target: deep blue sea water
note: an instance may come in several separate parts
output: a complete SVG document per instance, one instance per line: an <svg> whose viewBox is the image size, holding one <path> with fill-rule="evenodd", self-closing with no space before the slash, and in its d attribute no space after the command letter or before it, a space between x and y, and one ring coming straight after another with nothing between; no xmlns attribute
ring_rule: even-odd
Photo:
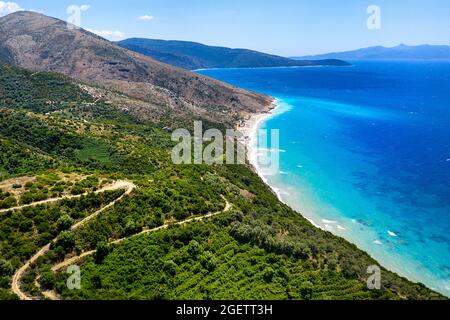
<svg viewBox="0 0 450 320"><path fill-rule="evenodd" d="M267 177L268 183L279 191L284 201L323 228L347 239L369 253L384 266L412 280L421 282L450 297L450 62L425 62L376 61L370 62L354 62L352 67L234 69L203 70L198 72L244 88L268 94L281 100L281 106L276 115L261 126L280 130L281 166L279 174Z"/></svg>

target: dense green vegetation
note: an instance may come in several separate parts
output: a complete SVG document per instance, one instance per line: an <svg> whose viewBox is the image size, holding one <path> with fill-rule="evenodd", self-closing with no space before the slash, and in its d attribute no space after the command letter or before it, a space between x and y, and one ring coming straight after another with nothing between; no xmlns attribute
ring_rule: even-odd
<svg viewBox="0 0 450 320"><path fill-rule="evenodd" d="M108 242L135 234L145 229L150 229L160 226L165 222L173 219L181 221L190 217L202 215L223 210L224 202L217 190L210 188L204 188L204 181L200 179L201 172L194 170L184 170L176 171L165 171L155 176L151 182L142 183L139 189L129 198L124 200L94 219L90 224L76 232L76 238L77 250L86 250L95 249L98 243L104 241ZM206 180L209 177L206 172Z"/></svg>
<svg viewBox="0 0 450 320"><path fill-rule="evenodd" d="M37 149L19 145L13 141L5 138L0 135L0 179L2 180L12 176L17 176L24 175L30 172L41 172L47 169L57 167L57 161L52 157Z"/></svg>
<svg viewBox="0 0 450 320"><path fill-rule="evenodd" d="M345 299L396 298L388 291L373 293L366 289L363 283L354 278L346 278L343 274L332 269L318 272L313 265L302 259L293 259L289 256L270 252L249 243L242 243L232 237L226 228L238 215L225 216L206 223L193 223L186 227L178 228L129 241L117 248L100 263L93 257L89 257L83 265L82 290L69 291L64 286L66 275L60 273L53 284L56 290L73 299L264 299Z"/></svg>
<svg viewBox="0 0 450 320"><path fill-rule="evenodd" d="M5 177L19 173L26 173L28 168L32 173L36 170L33 165L42 158L49 158L37 167L50 168L55 167L57 163L56 159L67 166L112 172L134 173L138 174L153 172L160 161L156 159L143 158L144 154L154 154L159 156L170 157L153 141L152 132L156 137L160 134L156 128L150 128L136 136L127 133L130 129L120 126L106 125L98 127L94 125L88 126L79 121L56 116L44 116L20 110L0 109L0 136L17 145L9 147L7 141L2 148L12 156L3 160L3 166L0 170ZM21 154L25 154L28 159L22 159Z"/></svg>
<svg viewBox="0 0 450 320"><path fill-rule="evenodd" d="M17 205L17 200L11 193L7 191L5 192L2 190L0 190L0 209L7 209L13 207Z"/></svg>
<svg viewBox="0 0 450 320"><path fill-rule="evenodd" d="M64 194L78 195L88 191L89 195L47 206L34 207L0 213L0 299L13 298L8 290L12 273L42 246L57 238L52 244L49 252L36 263L23 280L22 289L35 296L43 298L35 283L36 277L44 289L54 290L64 298L83 299L340 299L428 299L442 296L383 269L382 290L368 290L366 284L368 266L376 264L368 255L346 241L314 227L297 213L281 203L256 174L246 166L173 165L170 160L171 141L169 133L159 129L163 124L156 125L133 117L100 101L89 108L81 102L90 98L76 92L77 85L55 85L43 95L35 94L27 95L19 88L15 97L8 81L0 81L0 92L8 92L14 105L0 108L0 147L9 156L0 156L1 179L26 175L37 176L35 181L16 187L24 192L15 198L18 203L27 203ZM69 230L71 225L120 196L120 191L92 194L103 184L100 178L132 180L138 188L79 229ZM55 264L89 249L97 249L97 253L79 262L82 269L82 290L68 290L65 285L67 274L63 271L54 275L49 268ZM225 205L224 196L233 206L231 211L206 220L132 237L143 230L223 210ZM34 107L47 96L78 101L62 112L47 115L44 109ZM38 81L24 80L23 88L46 86L61 78L50 74ZM3 66L7 69L10 79L18 79L14 85L21 88L23 71ZM57 179L53 172L82 175L87 178L72 181ZM0 205L12 206L11 193L3 189L0 194ZM121 238L129 238L116 246L108 243Z"/></svg>
<svg viewBox="0 0 450 320"><path fill-rule="evenodd" d="M17 211L10 211L0 214L0 264L11 266L7 271L0 270L0 299L9 285L12 272L17 269L27 260L32 256L42 247L58 236L62 231L67 230L77 221L87 216L106 204L119 197L124 191L108 191L101 194L90 194L75 200L64 200L55 205L46 206L30 207ZM55 253L63 258L65 248L58 244L55 248Z"/></svg>
<svg viewBox="0 0 450 320"><path fill-rule="evenodd" d="M31 257L39 248L48 243L58 235L61 231L69 229L74 222L81 219L102 206L117 198L124 191L109 191L101 194L90 194L79 199L73 200L64 200L56 205L46 206L30 207L17 211L10 211L1 214L0 229L0 246L1 258L12 260L13 267L18 267L20 263Z"/></svg>
<svg viewBox="0 0 450 320"><path fill-rule="evenodd" d="M59 111L83 103L93 102L93 98L82 91L79 87L64 76L43 72L32 73L32 72L0 64L0 108L20 108L43 113Z"/></svg>
<svg viewBox="0 0 450 320"><path fill-rule="evenodd" d="M234 210L208 221L192 223L188 225L134 238L116 247L111 247L100 262L95 256L87 258L82 268L82 290L67 290L64 285L67 275L61 272L52 283L52 288L71 299L284 299L398 299L402 297L420 299L429 297L429 290L422 286L412 284L383 269L383 290L368 290L366 284L366 267L377 263L351 244L328 233L314 228L300 216L284 205L280 204L274 195L268 191L256 176L245 168L234 168L220 168L217 172L231 180L221 180L222 186L221 190L234 205ZM244 193L239 186L246 187L252 194Z"/></svg>

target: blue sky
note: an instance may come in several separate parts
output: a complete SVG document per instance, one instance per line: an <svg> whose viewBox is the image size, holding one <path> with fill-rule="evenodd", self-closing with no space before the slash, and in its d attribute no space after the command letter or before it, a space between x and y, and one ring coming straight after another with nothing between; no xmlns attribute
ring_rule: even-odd
<svg viewBox="0 0 450 320"><path fill-rule="evenodd" d="M78 3L74 0L19 0L7 2L0 0L0 16L18 7L28 10L36 10L55 17L66 20L68 16L66 10L68 6L74 4L88 8L82 14L81 27L95 31L112 40L134 37L196 41L211 45L246 48L287 56L302 55L347 50L376 45L394 46L403 43L412 45L428 43L450 45L450 0L347 0L343 1L329 0L130 0L126 1L112 0L82 0ZM381 30L369 30L366 23L369 16L366 11L370 5L377 5L381 10ZM137 19L146 15L146 19Z"/></svg>

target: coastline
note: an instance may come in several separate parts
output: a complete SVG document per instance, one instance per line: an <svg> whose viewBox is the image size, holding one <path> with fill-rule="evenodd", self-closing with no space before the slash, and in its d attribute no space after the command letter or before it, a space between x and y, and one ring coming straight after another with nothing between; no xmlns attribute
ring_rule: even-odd
<svg viewBox="0 0 450 320"><path fill-rule="evenodd" d="M246 113L237 128L246 138L240 141L246 145L247 162L252 171L257 174L272 193L277 196L278 200L292 209L317 228L344 239L372 257L382 267L415 283L422 283L427 287L449 297L450 282L444 284L433 268L427 269L429 264L432 268L434 262L419 259L422 254L407 247L415 245L412 241L421 236L412 235L403 224L396 224L395 218L389 219L388 214L390 210L381 210L364 202L357 197L352 199L341 198L336 201L322 201L321 194L314 187L312 178L322 178L320 174L300 180L295 174L295 166L301 168L298 172L300 178L310 172L321 172L321 166L326 167L329 163L321 161L320 153L316 154L316 158L308 158L308 152L298 152L299 141L290 140L290 134L296 129L294 121L290 123L286 118L292 118L290 114L283 114L289 107L298 106L292 116L303 115L302 123L307 123L309 114L307 109L305 115L300 107L309 101L305 97L294 94L284 97L286 93L282 90L278 91L276 86L267 88L264 82L257 82L252 90L267 94L272 97L281 97L281 99L273 99L271 106L265 105L260 112ZM289 154L281 154L283 161L280 172L274 176L269 176L264 162L267 149L263 149L261 140L259 151L257 147L259 129L263 128L274 129L288 127L290 131L283 134L283 147L287 150L278 150ZM373 114L367 114L355 113L346 115L360 118L369 121ZM318 107L322 107L323 100L326 107L330 100L315 97L313 103L319 103ZM322 118L314 128L319 128L313 133L319 136L321 125L327 124ZM231 73L231 83L240 85L241 77L234 78L235 74ZM377 113L381 120L391 120L383 114ZM347 155L347 149L343 148L342 161ZM244 85L249 78L242 76ZM333 193L346 189L336 189ZM351 198L353 193L345 193ZM291 147L291 143L298 146ZM295 83L291 86L296 89ZM279 91L281 96L276 95Z"/></svg>
<svg viewBox="0 0 450 320"><path fill-rule="evenodd" d="M247 160L251 168L263 181L266 185L277 197L280 202L290 207L315 227L324 231L330 232L336 236L341 237L343 236L327 228L328 224L323 226L315 222L312 218L308 217L305 213L294 208L283 199L283 190L277 188L271 185L260 167L258 163L258 131L263 123L284 112L279 110L284 106L280 105L283 101L278 98L274 98L271 105L264 111L252 115L237 126L237 130L242 133L243 137L242 142L245 144ZM383 263L378 262L380 266L398 275L400 275L415 283L425 283L424 281L412 274L405 273L404 271L395 264L390 264L383 260ZM358 248L372 257L372 254L367 250L361 248L356 241L344 237L348 241L358 247ZM428 285L426 286L447 296L444 292L440 291L439 288ZM333 220L326 223L335 223ZM322 219L322 223L326 220ZM347 230L346 228L341 230Z"/></svg>
<svg viewBox="0 0 450 320"><path fill-rule="evenodd" d="M267 109L266 111L255 114L251 116L238 126L238 131L242 133L243 137L242 142L244 143L246 150L247 160L254 171L277 197L279 201L288 206L290 206L282 198L281 190L271 186L258 164L258 130L263 123L280 114L281 113L277 113L282 106L281 105L282 100L278 98L273 98L271 105ZM299 213L303 218L310 222L313 226L322 230L326 230L326 229L301 213Z"/></svg>
<svg viewBox="0 0 450 320"><path fill-rule="evenodd" d="M242 142L244 143L246 150L246 154L247 160L252 169L263 181L266 185L277 197L280 202L290 207L315 227L321 230L329 232L339 237L343 237L343 236L329 229L327 229L328 223L337 223L335 222L322 219L322 222L326 222L324 226L317 223L303 212L294 208L283 199L283 190L277 188L271 185L258 163L258 131L263 123L287 111L280 110L282 107L282 100L278 98L273 98L272 104L264 111L252 115L237 126L237 129L243 136ZM394 273L402 276L415 283L425 283L423 280L401 269L398 265L388 263L383 259L383 263L379 263L380 266ZM372 256L372 254L367 250L361 248L356 241L344 237L348 241L356 246L361 250ZM440 291L439 288L428 285L426 286L447 296L444 292ZM345 227L340 230L347 230ZM393 238L394 235L389 234Z"/></svg>

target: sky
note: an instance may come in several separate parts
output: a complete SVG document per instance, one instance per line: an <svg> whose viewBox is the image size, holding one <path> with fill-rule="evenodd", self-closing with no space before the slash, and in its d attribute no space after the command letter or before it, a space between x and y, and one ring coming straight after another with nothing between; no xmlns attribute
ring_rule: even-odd
<svg viewBox="0 0 450 320"><path fill-rule="evenodd" d="M347 0L343 1L329 0L127 0L78 0L57 0L18 0L16 1L0 1L0 16L19 10L32 10L65 20L74 14L68 14L67 10L70 5L76 5L80 12L80 26L111 40L118 40L134 37L158 39L195 41L210 45L216 45L237 48L246 48L284 56L298 56L350 50L377 45L394 46L401 44L415 45L422 44L441 44L450 45L450 0Z"/></svg>

